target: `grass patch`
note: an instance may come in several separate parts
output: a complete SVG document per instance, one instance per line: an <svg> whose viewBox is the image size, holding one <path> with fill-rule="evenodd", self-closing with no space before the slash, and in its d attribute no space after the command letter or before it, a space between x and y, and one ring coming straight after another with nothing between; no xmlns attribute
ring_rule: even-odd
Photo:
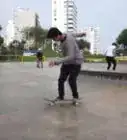
<svg viewBox="0 0 127 140"><path fill-rule="evenodd" d="M43 52L45 57L58 57L58 54L54 51L53 51L51 46L47 46L44 50Z"/></svg>

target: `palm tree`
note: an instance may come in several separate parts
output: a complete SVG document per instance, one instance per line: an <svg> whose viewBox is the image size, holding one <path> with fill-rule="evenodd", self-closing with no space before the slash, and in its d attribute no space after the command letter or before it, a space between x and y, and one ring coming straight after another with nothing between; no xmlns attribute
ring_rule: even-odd
<svg viewBox="0 0 127 140"><path fill-rule="evenodd" d="M78 45L81 50L87 49L85 50L90 50L90 43L88 41L81 39L79 40L77 40Z"/></svg>
<svg viewBox="0 0 127 140"><path fill-rule="evenodd" d="M44 45L46 37L47 31L47 30L40 27L27 27L29 28L25 28L23 31L23 32L25 36L26 40L28 40L28 41L32 39L33 41L34 39L34 46L36 49L39 48L40 45Z"/></svg>

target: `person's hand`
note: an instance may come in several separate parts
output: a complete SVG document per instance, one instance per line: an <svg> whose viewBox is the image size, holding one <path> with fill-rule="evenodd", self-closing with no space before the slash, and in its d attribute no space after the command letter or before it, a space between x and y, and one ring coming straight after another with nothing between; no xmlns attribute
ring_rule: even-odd
<svg viewBox="0 0 127 140"><path fill-rule="evenodd" d="M53 67L55 64L55 62L54 61L50 61L49 63L49 67Z"/></svg>

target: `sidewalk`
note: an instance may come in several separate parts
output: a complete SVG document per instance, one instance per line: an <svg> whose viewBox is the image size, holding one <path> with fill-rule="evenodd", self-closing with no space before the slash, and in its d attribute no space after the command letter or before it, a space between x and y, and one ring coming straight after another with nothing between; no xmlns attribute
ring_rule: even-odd
<svg viewBox="0 0 127 140"><path fill-rule="evenodd" d="M111 70L107 71L107 64L105 63L84 63L82 66L81 74L86 75L96 76L100 76L102 79L102 77L106 78L117 79L122 79L127 80L127 64L118 64L117 67L116 71L113 71L111 67Z"/></svg>

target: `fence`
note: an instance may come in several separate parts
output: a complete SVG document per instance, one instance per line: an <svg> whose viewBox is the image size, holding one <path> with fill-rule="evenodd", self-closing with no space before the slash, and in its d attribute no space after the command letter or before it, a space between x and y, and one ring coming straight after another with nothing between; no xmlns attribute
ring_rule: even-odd
<svg viewBox="0 0 127 140"><path fill-rule="evenodd" d="M4 62L9 61L22 61L22 56L16 55L0 55L0 61Z"/></svg>
<svg viewBox="0 0 127 140"><path fill-rule="evenodd" d="M36 61L36 56L27 56L13 55L0 55L0 62L32 62ZM43 61L47 60L46 59L45 55L43 58Z"/></svg>
<svg viewBox="0 0 127 140"><path fill-rule="evenodd" d="M0 62L10 62L8 61L13 62L32 62L36 61L36 56L28 56L14 55L0 55ZM105 57L100 58L100 57L95 58L94 56L94 58L89 56L90 57L85 57L85 61L88 62L105 62ZM127 56L125 57L126 56L122 56L120 57L116 57L117 61L120 62L126 62L127 64ZM43 60L44 61L47 59L44 55Z"/></svg>

